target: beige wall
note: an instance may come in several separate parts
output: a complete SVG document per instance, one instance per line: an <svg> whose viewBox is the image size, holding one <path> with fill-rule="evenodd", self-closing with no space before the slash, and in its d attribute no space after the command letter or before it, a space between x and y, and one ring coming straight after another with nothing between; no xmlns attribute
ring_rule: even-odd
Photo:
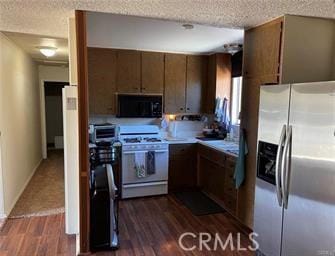
<svg viewBox="0 0 335 256"><path fill-rule="evenodd" d="M39 78L40 80L49 81L53 81L68 82L69 80L69 68L64 66L64 67L59 66L55 66L39 65L38 69L39 71Z"/></svg>
<svg viewBox="0 0 335 256"><path fill-rule="evenodd" d="M0 113L1 144L2 160L2 170L4 201L4 213L8 215L42 159L41 140L40 101L38 75L37 66L29 56L12 42L4 35L0 33Z"/></svg>
<svg viewBox="0 0 335 256"><path fill-rule="evenodd" d="M291 83L308 82L327 81L333 79L334 65L335 25L335 20L317 18L285 15L285 21L283 53L282 83Z"/></svg>

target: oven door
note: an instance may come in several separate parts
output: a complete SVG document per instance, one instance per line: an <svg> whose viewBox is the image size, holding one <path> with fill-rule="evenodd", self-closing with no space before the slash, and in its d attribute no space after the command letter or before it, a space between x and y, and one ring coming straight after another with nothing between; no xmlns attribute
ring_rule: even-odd
<svg viewBox="0 0 335 256"><path fill-rule="evenodd" d="M163 181L168 181L168 149L163 149L161 150L152 150L155 154L155 172L152 174L145 177L138 178L135 168L135 153L145 153L145 157L148 152L147 150L140 151L124 151L122 155L122 183L125 185L129 184L144 183Z"/></svg>

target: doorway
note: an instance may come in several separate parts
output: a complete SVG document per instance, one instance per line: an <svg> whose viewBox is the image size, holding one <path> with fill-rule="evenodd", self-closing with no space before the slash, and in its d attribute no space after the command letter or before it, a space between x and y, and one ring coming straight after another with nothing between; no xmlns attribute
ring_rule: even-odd
<svg viewBox="0 0 335 256"><path fill-rule="evenodd" d="M62 150L64 145L63 140L63 120L62 97L62 90L65 86L70 84L67 82L51 82L45 81L44 84L45 110L46 136L47 150Z"/></svg>

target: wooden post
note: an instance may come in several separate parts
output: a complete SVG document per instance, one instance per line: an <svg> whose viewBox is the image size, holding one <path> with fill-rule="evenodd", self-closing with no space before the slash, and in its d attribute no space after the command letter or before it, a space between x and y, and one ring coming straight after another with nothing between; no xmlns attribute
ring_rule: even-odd
<svg viewBox="0 0 335 256"><path fill-rule="evenodd" d="M89 148L88 125L88 88L87 65L86 16L86 12L77 10L75 11L77 48L77 57L78 89L78 103L79 125L79 190L80 194L79 198L80 202L80 254L82 255L90 253L89 239L90 221L89 181Z"/></svg>

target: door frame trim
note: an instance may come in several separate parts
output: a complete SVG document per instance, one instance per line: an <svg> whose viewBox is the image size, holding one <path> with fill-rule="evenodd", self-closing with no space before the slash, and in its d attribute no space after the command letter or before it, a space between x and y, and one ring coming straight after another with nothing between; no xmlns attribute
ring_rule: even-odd
<svg viewBox="0 0 335 256"><path fill-rule="evenodd" d="M80 255L86 255L90 253L89 239L90 223L89 180L89 161L88 157L89 151L88 120L88 71L87 44L86 21L86 11L76 10L75 12L76 34L77 58L78 90L78 107L79 129L79 187L80 223Z"/></svg>

